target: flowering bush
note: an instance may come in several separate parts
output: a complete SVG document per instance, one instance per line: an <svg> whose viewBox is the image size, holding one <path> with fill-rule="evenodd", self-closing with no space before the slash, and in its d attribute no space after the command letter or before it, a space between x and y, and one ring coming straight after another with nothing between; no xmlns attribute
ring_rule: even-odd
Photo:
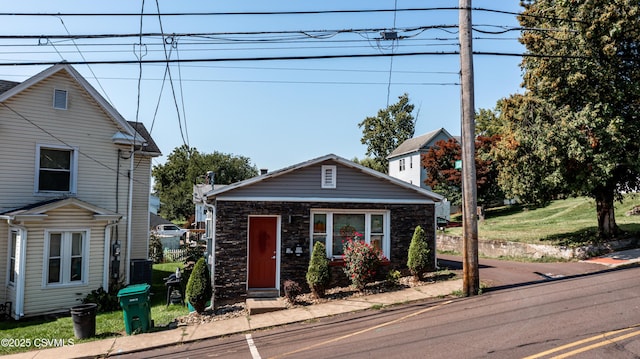
<svg viewBox="0 0 640 359"><path fill-rule="evenodd" d="M351 281L353 286L359 290L363 290L367 284L373 280L382 261L386 259L380 250L358 239L357 232L354 232L354 239L348 239L345 243L343 258L344 262L344 272Z"/></svg>

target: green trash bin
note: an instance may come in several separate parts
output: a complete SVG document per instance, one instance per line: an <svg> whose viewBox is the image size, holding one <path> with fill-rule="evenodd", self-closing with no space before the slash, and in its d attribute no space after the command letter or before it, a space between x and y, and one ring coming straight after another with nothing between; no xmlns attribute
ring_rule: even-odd
<svg viewBox="0 0 640 359"><path fill-rule="evenodd" d="M146 284L135 284L122 289L118 293L119 303L123 310L123 314L126 333L130 335L133 333L141 333L148 332L152 326L149 295L150 289L150 285Z"/></svg>

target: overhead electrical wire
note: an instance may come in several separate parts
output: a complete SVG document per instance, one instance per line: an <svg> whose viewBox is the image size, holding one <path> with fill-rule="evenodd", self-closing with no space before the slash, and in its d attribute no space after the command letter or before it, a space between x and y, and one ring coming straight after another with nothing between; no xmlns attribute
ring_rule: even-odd
<svg viewBox="0 0 640 359"><path fill-rule="evenodd" d="M448 10L451 11L458 11L463 8L457 7L430 7L428 8L413 8L391 9L369 9L337 10L320 10L298 11L279 11L257 12L184 12L166 13L158 14L162 16L231 16L274 15L306 15L329 14L368 13L401 12L440 11ZM140 16L140 14L132 13L53 13L21 12L1 12L0 16L98 16L102 17L121 16ZM513 15L534 18L580 23L587 23L581 20L548 16L525 14L520 12L516 12L478 7L471 7L470 10L477 12L486 12L507 15ZM141 16L156 16L156 14L144 14Z"/></svg>
<svg viewBox="0 0 640 359"><path fill-rule="evenodd" d="M397 57L412 56L446 56L459 55L459 51L432 51L430 52L414 52L387 54L374 53L372 54L347 54L283 56L279 56L224 58L203 58L175 59L165 60L161 59L139 60L106 60L84 61L66 61L68 65L95 64L133 64L142 63L146 64L159 63L186 63L209 62L235 62L258 61L279 61L302 60L334 59L343 58L367 58L386 57L393 56ZM592 56L577 55L536 54L526 53L493 52L489 51L474 51L473 55L484 55L510 57L558 58L569 59L592 59ZM0 67L7 66L50 66L60 63L53 61L25 61L23 62L0 62ZM636 62L640 59L629 57L624 59Z"/></svg>
<svg viewBox="0 0 640 359"><path fill-rule="evenodd" d="M92 77L97 83L105 97L110 104L113 104L106 91L97 77L91 66L87 65L88 68L92 75ZM72 39L73 46L74 46L77 52L81 57L85 62L87 60L86 59L84 55L78 46L76 42ZM61 17L58 17L67 34L71 34L70 33L66 25ZM60 53L56 48L56 52Z"/></svg>
<svg viewBox="0 0 640 359"><path fill-rule="evenodd" d="M174 104L176 111L180 133L183 143L187 147L185 148L190 148L188 141L188 135L185 139L186 123L185 121L185 131L183 131L182 121L181 119L180 112L177 100L176 93L169 63L170 57L169 53L167 51L166 45L169 44L163 34L163 45L166 62L168 76L172 95ZM163 29L162 20L160 13L159 2L156 0L156 4L158 12L158 20L160 29L162 33L164 33ZM171 42L176 41L174 37L169 37L171 38Z"/></svg>

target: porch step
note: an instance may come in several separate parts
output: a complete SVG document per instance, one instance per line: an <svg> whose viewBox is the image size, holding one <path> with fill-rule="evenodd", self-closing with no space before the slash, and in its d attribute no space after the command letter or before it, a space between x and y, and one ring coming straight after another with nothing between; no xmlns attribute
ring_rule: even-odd
<svg viewBox="0 0 640 359"><path fill-rule="evenodd" d="M278 298L279 296L279 291L276 289L249 289L247 293L247 298Z"/></svg>
<svg viewBox="0 0 640 359"><path fill-rule="evenodd" d="M249 315L264 313L286 309L286 304L282 298L247 298L246 301L246 308L248 309Z"/></svg>

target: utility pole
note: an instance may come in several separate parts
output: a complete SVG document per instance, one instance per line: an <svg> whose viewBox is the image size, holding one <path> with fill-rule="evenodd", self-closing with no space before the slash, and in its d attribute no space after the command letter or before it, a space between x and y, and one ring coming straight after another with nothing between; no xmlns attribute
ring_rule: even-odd
<svg viewBox="0 0 640 359"><path fill-rule="evenodd" d="M459 0L459 33L461 74L462 160L462 191L463 213L463 293L465 297L479 294L478 236L477 203L477 191L475 161L475 118L473 57L472 44L472 19L471 0Z"/></svg>

